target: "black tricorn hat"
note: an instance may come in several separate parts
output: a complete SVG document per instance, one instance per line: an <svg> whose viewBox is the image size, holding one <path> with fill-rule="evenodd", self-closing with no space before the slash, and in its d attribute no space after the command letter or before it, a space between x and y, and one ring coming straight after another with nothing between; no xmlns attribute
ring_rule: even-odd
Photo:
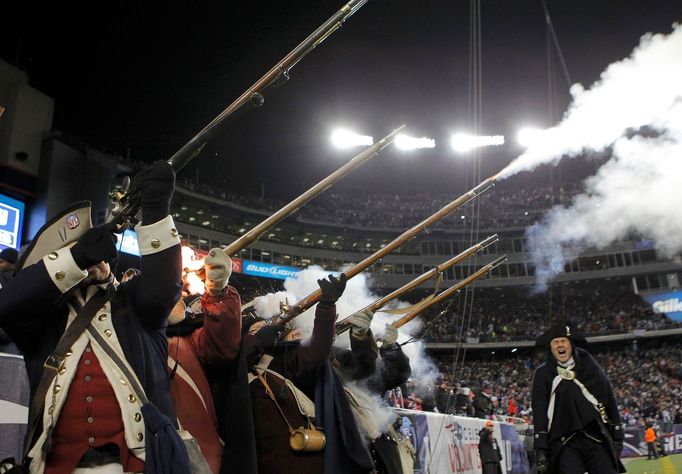
<svg viewBox="0 0 682 474"><path fill-rule="evenodd" d="M16 265L15 271L18 271L41 260L44 256L76 241L88 230L92 228L91 213L91 201L80 201L72 204L43 225L27 248L20 256Z"/></svg>
<svg viewBox="0 0 682 474"><path fill-rule="evenodd" d="M551 340L558 338L566 338L570 340L574 346L587 347L587 341L583 334L579 332L575 325L569 322L561 322L563 323L558 323L552 326L536 340L535 346L541 348L549 348Z"/></svg>

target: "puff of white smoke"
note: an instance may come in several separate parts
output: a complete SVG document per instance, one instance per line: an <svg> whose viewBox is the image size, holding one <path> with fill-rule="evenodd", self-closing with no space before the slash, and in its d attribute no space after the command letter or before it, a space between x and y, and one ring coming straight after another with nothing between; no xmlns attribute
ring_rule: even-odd
<svg viewBox="0 0 682 474"><path fill-rule="evenodd" d="M609 66L602 74L600 79L587 91L577 84L571 89L573 100L560 124L543 132L541 137L496 177L502 179L522 171L529 171L541 164L556 162L566 155L575 156L586 150L600 151L611 145L630 129L637 129L660 121L667 116L671 108L680 97L682 80L682 26L675 25L672 34L646 34L630 57Z"/></svg>
<svg viewBox="0 0 682 474"><path fill-rule="evenodd" d="M397 419L397 413L390 407L386 403L382 398L375 394L371 393L363 383L348 382L344 384L346 391L351 393L351 406L356 405L353 411L358 420L358 427L365 438L369 441L371 441L379 437L382 433L386 433L391 423Z"/></svg>
<svg viewBox="0 0 682 474"><path fill-rule="evenodd" d="M319 288L317 281L322 278L326 278L331 273L318 266L310 266L284 281L285 291L269 294L256 298L254 304L256 311L261 317L270 318L279 313L280 302L292 304L314 292ZM367 275L362 273L348 280L344 293L336 304L336 308L340 318L344 318L376 301L379 297L371 292L368 287ZM403 350L410 359L413 377L419 377L426 385L435 380L438 374L437 368L425 353L425 347L421 341L416 341L403 346ZM295 318L292 322L294 327L300 330L305 343L311 335L314 323L315 306ZM396 320L400 316L377 312L372 320L371 329L375 335L380 336L384 334L386 325ZM417 318L400 328L398 342L403 343L420 332L422 324L420 320ZM341 348L350 348L349 331L335 338L334 345ZM407 303L397 301L392 303L391 308L404 307Z"/></svg>
<svg viewBox="0 0 682 474"><path fill-rule="evenodd" d="M537 279L541 287L550 279L563 270L564 263L573 259L589 248L603 248L628 235L635 235L654 240L658 253L669 258L682 250L682 216L679 211L679 206L682 201L682 187L679 182L682 172L682 134L674 139L667 134L653 139L638 137L618 140L614 147L613 158L599 169L596 175L586 180L587 193L576 197L569 208L557 207L550 210L541 222L528 229L527 237L532 256L535 262Z"/></svg>
<svg viewBox="0 0 682 474"><path fill-rule="evenodd" d="M679 182L682 168L682 26L675 25L671 34L645 35L630 57L609 66L590 90L585 91L578 87L573 90L574 100L560 123L547 131L519 157L500 173L497 178L507 177L520 171L531 170L540 164L553 163L565 156L578 156L587 151L600 151L611 148L611 157L594 176L586 180L586 193L575 197L570 207L554 207L540 221L526 231L530 250L536 265L536 275L541 288L564 268L564 264L589 249L602 249L623 238L634 236L655 240L658 252L670 258L682 249L682 215L679 211L679 204L682 200L682 187ZM657 132L655 137L636 134L641 129Z"/></svg>

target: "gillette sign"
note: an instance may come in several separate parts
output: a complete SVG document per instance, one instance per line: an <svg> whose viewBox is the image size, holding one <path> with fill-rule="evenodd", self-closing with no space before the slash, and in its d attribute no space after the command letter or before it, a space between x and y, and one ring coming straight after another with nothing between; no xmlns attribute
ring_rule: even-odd
<svg viewBox="0 0 682 474"><path fill-rule="evenodd" d="M644 297L651 306L654 312L658 314L665 314L670 318L676 321L682 321L682 291L676 291L678 292L657 293L659 294L645 295Z"/></svg>
<svg viewBox="0 0 682 474"><path fill-rule="evenodd" d="M296 268L249 260L243 260L242 265L242 273L248 275L283 280L295 276L301 269Z"/></svg>

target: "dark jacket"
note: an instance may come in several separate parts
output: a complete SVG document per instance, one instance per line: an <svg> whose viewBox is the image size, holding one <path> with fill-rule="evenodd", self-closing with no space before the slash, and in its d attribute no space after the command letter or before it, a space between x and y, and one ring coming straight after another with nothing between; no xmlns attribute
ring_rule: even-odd
<svg viewBox="0 0 682 474"><path fill-rule="evenodd" d="M493 414L494 409L492 399L481 391L477 393L473 402L473 406L476 418L486 418Z"/></svg>
<svg viewBox="0 0 682 474"><path fill-rule="evenodd" d="M117 290L111 293L112 322L125 357L135 372L149 399L171 420L176 420L169 389L167 366L167 345L165 333L166 318L180 295L181 285L181 268L180 245L175 245L162 251L142 257L142 276L120 285ZM0 294L0 324L24 354L32 396L38 385L43 369L43 363L55 348L65 329L68 311L62 294L52 281L43 260L20 271Z"/></svg>
<svg viewBox="0 0 682 474"><path fill-rule="evenodd" d="M393 345L382 347L379 351L380 356L375 373L367 379L367 387L381 397L386 392L402 385L408 380L411 374L411 369L409 359L398 343Z"/></svg>
<svg viewBox="0 0 682 474"><path fill-rule="evenodd" d="M557 363L550 353L547 362L536 369L533 380L532 399L532 406L534 417L535 439L535 448L549 451L550 468L557 459L564 440L575 432L597 430L607 441L614 466L622 468L612 441L624 439L621 421L612 387L605 373L588 351L579 347L574 347L573 356L575 363L574 370L576 377L603 406L611 426L605 426L595 407L586 399L578 385L572 380L561 380L556 389L554 413L550 430L549 425L548 410L553 380L557 375Z"/></svg>
<svg viewBox="0 0 682 474"><path fill-rule="evenodd" d="M479 453L482 463L499 463L502 458L499 447L495 441L493 433L484 427L483 429L479 431Z"/></svg>

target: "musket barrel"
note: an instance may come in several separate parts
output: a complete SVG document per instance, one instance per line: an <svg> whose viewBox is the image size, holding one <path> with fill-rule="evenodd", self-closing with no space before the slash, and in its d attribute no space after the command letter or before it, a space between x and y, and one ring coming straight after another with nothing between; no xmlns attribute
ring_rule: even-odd
<svg viewBox="0 0 682 474"><path fill-rule="evenodd" d="M482 241L470 247L459 254L433 268L414 279L410 282L367 306L360 311L368 310L374 312L379 310L392 300L409 291L455 265L461 261L479 252L498 241L498 236L495 234L488 237ZM336 334L338 335L350 329L350 316L336 323Z"/></svg>
<svg viewBox="0 0 682 474"><path fill-rule="evenodd" d="M451 297L465 286L490 272L495 268L507 260L507 256L505 255L484 266L456 284L444 291L434 298L391 324L393 326L398 328L407 323L427 309L434 305L443 301Z"/></svg>
<svg viewBox="0 0 682 474"><path fill-rule="evenodd" d="M474 188L459 197L429 217L406 231L384 247L344 272L348 279L352 278L366 269L374 263L420 233L424 231L430 226L439 221L454 211L494 185L496 181L492 177L485 180ZM322 292L318 289L289 308L289 312L280 318L285 321L289 321L306 310L319 301Z"/></svg>
<svg viewBox="0 0 682 474"><path fill-rule="evenodd" d="M226 247L224 251L227 256L233 256L243 248L255 241L259 239L261 235L286 217L295 212L302 206L327 189L333 184L369 160L377 156L379 152L393 141L399 132L405 128L404 123L388 135L366 149L352 159L333 173L289 203Z"/></svg>
<svg viewBox="0 0 682 474"><path fill-rule="evenodd" d="M176 173L186 165L199 154L205 145L236 117L236 113L245 110L244 105L251 103L253 108L261 106L267 94L289 78L289 70L342 25L351 16L370 0L351 0L315 30L217 116L167 160ZM133 218L139 209L140 201L140 191L132 189L129 194L119 201L107 218L107 222L115 231L125 227L126 223Z"/></svg>
<svg viewBox="0 0 682 474"><path fill-rule="evenodd" d="M227 123L227 119L244 106L250 103L257 107L263 104L264 95L275 86L287 79L289 70L294 66L319 44L336 30L353 14L369 0L351 0L313 32L225 109L171 157L168 161L177 172L182 168L195 156L195 152L216 135Z"/></svg>

